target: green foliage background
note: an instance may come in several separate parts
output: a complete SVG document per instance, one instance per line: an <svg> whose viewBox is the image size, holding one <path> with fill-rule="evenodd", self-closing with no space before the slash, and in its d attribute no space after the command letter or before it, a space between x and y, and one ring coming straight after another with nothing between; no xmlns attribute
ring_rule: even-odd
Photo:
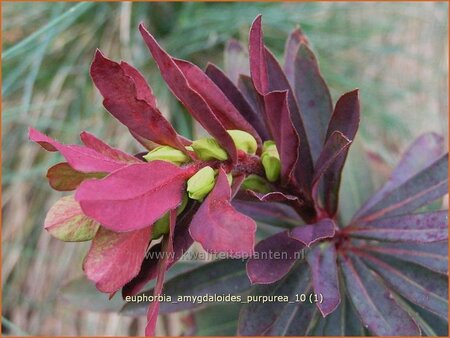
<svg viewBox="0 0 450 338"><path fill-rule="evenodd" d="M143 332L144 320L119 317L116 313L98 314L68 306L58 294L62 286L81 273L81 262L89 244L59 243L42 230L45 212L61 194L51 190L44 177L47 167L62 160L58 155L46 153L27 140L27 127L33 126L66 143L77 143L80 130L88 130L112 144L131 153L140 149L123 127L102 108L100 97L92 85L88 72L92 57L97 46L110 58L127 60L142 71L155 91L162 111L171 119L181 133L190 136L198 129L171 96L162 81L137 30L138 22L144 22L172 55L192 61L203 67L208 60L223 66L223 45L231 36L246 43L250 23L258 13L262 13L267 45L281 58L287 33L299 24L308 36L319 59L324 76L331 88L334 100L341 94L356 87L360 88L362 105L361 139L366 149L372 152L373 164L384 177L410 141L424 131L434 131L447 136L448 116L448 33L447 3L344 3L146 3L11 3L3 3L2 80L2 148L3 184L2 271L3 301L2 325L5 333L43 335L135 335ZM184 327L178 314L164 317L158 328L160 334L178 334L184 332Z"/></svg>

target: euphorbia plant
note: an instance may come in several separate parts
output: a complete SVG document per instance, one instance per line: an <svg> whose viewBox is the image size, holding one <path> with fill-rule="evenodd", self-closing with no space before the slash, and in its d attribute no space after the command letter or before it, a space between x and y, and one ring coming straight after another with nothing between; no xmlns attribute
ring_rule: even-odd
<svg viewBox="0 0 450 338"><path fill-rule="evenodd" d="M112 148L87 132L81 134L82 145L64 145L31 128L29 137L49 151L59 151L67 161L51 167L47 176L53 189L76 192L73 196L64 197L50 209L44 227L53 235L65 241L93 241L83 265L84 272L100 291L112 295L121 289L124 297L141 293L151 294L228 293L242 294L251 297L275 295L289 296L290 302L238 304L239 318L238 333L244 335L364 335L411 335L439 333L447 318L447 211L436 211L425 206L447 194L447 157L441 136L425 134L411 146L386 184L363 205L348 224L341 222L339 204L347 201L338 201L342 170L359 125L360 108L357 89L342 95L333 107L329 91L307 39L299 29L292 32L287 41L283 68L264 44L260 16L252 24L249 41L249 67L231 69L228 75L210 63L204 72L192 63L169 56L142 24L139 29L170 90L211 136L191 141L179 135L159 110L151 88L137 70L125 62L116 63L97 51L91 66L91 77L103 97L105 109L126 126L147 151L134 156ZM166 271L180 259L196 240L207 252L227 254L231 258L247 258L245 267L240 260L226 259L207 264L176 277L163 286ZM272 224L277 231L255 244L256 223L253 218ZM160 304L155 301L149 305L146 335L153 335ZM194 308L199 304L181 303L160 305L163 313ZM232 56L246 51L238 42L232 41L228 46ZM123 312L140 312L141 306L129 302ZM142 291L153 278L157 281L152 291ZM199 287L195 281L208 280L206 288ZM298 258L304 249L307 259Z"/></svg>

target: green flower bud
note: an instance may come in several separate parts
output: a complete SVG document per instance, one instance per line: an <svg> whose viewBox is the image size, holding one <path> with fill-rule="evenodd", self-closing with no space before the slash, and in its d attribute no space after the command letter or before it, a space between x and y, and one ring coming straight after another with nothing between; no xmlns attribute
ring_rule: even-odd
<svg viewBox="0 0 450 338"><path fill-rule="evenodd" d="M281 171L281 164L279 154L275 144L273 141L265 141L263 145L263 152L261 156L261 161L264 168L267 179L271 182L275 182L279 179Z"/></svg>
<svg viewBox="0 0 450 338"><path fill-rule="evenodd" d="M245 180L243 182L241 186L242 189L246 189L253 190L253 191L265 194L271 191L270 187L267 184L266 180L263 178L259 176L252 174L248 176L247 176Z"/></svg>
<svg viewBox="0 0 450 338"><path fill-rule="evenodd" d="M188 162L190 159L186 154L179 150L169 146L159 146L148 153L147 155L143 156L148 162L155 160L161 160L173 163L179 165L183 163Z"/></svg>
<svg viewBox="0 0 450 338"><path fill-rule="evenodd" d="M247 153L251 154L255 154L257 149L257 143L254 137L250 134L244 131L238 130L227 130L228 134L230 135L233 140L236 147L236 148L244 151Z"/></svg>
<svg viewBox="0 0 450 338"><path fill-rule="evenodd" d="M233 181L233 177L231 171L230 173L226 174L229 185L231 186Z"/></svg>
<svg viewBox="0 0 450 338"><path fill-rule="evenodd" d="M215 182L215 173L213 168L206 166L200 170L187 181L187 188L188 194L191 199L202 201L207 194L213 189Z"/></svg>
<svg viewBox="0 0 450 338"><path fill-rule="evenodd" d="M169 212L165 213L160 219L153 224L152 229L152 240L157 239L166 234L169 233L169 228L170 224L169 216L170 218ZM188 198L186 194L183 197L181 205L177 208L177 215L181 214L184 210L188 202Z"/></svg>
<svg viewBox="0 0 450 338"><path fill-rule="evenodd" d="M215 139L211 138L203 138L192 142L191 146L200 159L205 161L210 160L214 160L216 159L222 161L227 160L228 156L226 152L219 144Z"/></svg>

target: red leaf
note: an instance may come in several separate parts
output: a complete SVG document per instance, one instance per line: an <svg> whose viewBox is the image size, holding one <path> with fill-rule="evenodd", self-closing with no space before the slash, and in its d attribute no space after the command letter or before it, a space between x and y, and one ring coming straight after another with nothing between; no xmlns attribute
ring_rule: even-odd
<svg viewBox="0 0 450 338"><path fill-rule="evenodd" d="M193 174L192 170L180 168L168 162L160 161L153 161L149 163L133 164L112 173L103 179L86 181L80 185L75 196L80 203L82 209L85 214L96 220L108 229L119 232L135 230L151 225L168 211L178 206L182 200L186 179Z"/></svg>
<svg viewBox="0 0 450 338"><path fill-rule="evenodd" d="M91 68L90 73L94 83L104 98L103 104L109 112L132 131L143 138L148 139L157 143L174 147L186 153L184 145L179 136L170 124L156 107L156 102L150 89L143 78L136 69L125 63L120 64L108 59L99 51L97 51L94 58Z"/></svg>
<svg viewBox="0 0 450 338"><path fill-rule="evenodd" d="M193 218L190 228L190 233L193 239L199 242L206 251L215 253L224 252L237 256L253 254L256 228L256 223L250 218L236 211L230 204L231 190L224 170L219 168L219 172L215 186L204 201Z"/></svg>
<svg viewBox="0 0 450 338"><path fill-rule="evenodd" d="M106 176L106 173L99 172L85 173L78 171L74 170L68 163L64 162L55 165L50 168L47 173L47 177L49 181L50 186L54 189L60 191L71 191L76 189L84 180L94 178L102 178Z"/></svg>
<svg viewBox="0 0 450 338"><path fill-rule="evenodd" d="M264 45L261 21L261 16L258 16L253 23L250 32L249 44L250 64L250 69L253 82L258 93L263 96L273 91L287 91L287 96L289 109L292 121L301 142L298 151L298 157L302 160L297 162L295 175L298 183L307 195L310 193L313 170L313 164L308 141L306 134L302 116L289 83L281 67L276 59ZM278 124L275 124L268 128L272 129L278 128ZM271 119L267 118L269 124Z"/></svg>
<svg viewBox="0 0 450 338"><path fill-rule="evenodd" d="M179 99L192 115L224 148L228 153L233 161L237 161L237 152L234 143L232 139L219 119L215 115L205 100L198 92L193 89L185 76L172 57L167 52L162 49L151 34L150 34L142 24L139 27L141 34L160 70L162 76L173 94Z"/></svg>
<svg viewBox="0 0 450 338"><path fill-rule="evenodd" d="M261 241L256 245L254 257L251 257L247 262L247 274L252 284L271 284L283 278L290 270L296 261L296 260L300 258L300 253L304 246L304 245L289 237L287 231L283 231L267 238Z"/></svg>
<svg viewBox="0 0 450 338"><path fill-rule="evenodd" d="M292 180L292 176L299 158L298 149L300 145L299 137L295 129L294 129L287 99L287 92L274 91L264 95L265 109L266 114L270 131L277 146L281 162L281 179L284 184L286 184Z"/></svg>
<svg viewBox="0 0 450 338"><path fill-rule="evenodd" d="M308 224L303 226L299 226L294 228L290 230L289 235L292 238L300 242L309 247L312 244L322 239L328 238L332 238L334 235L336 226L332 219L323 219L314 224Z"/></svg>
<svg viewBox="0 0 450 338"><path fill-rule="evenodd" d="M29 139L38 143L45 149L49 151L58 151L62 154L73 169L83 172L111 172L121 168L129 164L131 160L129 159L117 159L117 157L112 157L99 152L95 149L79 145L64 145L56 141L36 130L30 127L29 132ZM139 162L139 160L133 158L133 161ZM105 148L110 146L104 144ZM114 149L110 148L113 153Z"/></svg>
<svg viewBox="0 0 450 338"><path fill-rule="evenodd" d="M122 294L124 298L129 295L132 296L137 294L144 288L147 283L156 278L158 269L157 268L158 258L161 251L161 243L155 245L150 249L138 275L126 285L122 290ZM197 210L197 204L194 204L183 212L177 219L177 223L175 227L173 243L174 253L173 259L170 263L168 268L177 262L189 248L192 244L193 240L189 233L189 225L193 216Z"/></svg>
<svg viewBox="0 0 450 338"><path fill-rule="evenodd" d="M330 242L321 243L310 250L307 256L307 260L311 270L312 275L313 287L316 294L321 294L323 297L323 302L316 303L320 311L324 317L333 312L341 302L340 295L337 262L336 263L337 257L335 243L328 241Z"/></svg>
<svg viewBox="0 0 450 338"><path fill-rule="evenodd" d="M157 296L161 295L166 271L170 262L170 257L173 250L173 241L174 229L176 221L176 211L171 209L169 219L169 234L164 236L162 242L162 253L166 255L158 261L158 270L157 279L153 295ZM154 336L157 318L159 311L159 302L154 300L150 305L148 309L147 318L147 325L145 329L145 336Z"/></svg>
<svg viewBox="0 0 450 338"><path fill-rule="evenodd" d="M96 283L97 289L102 292L109 293L115 292L128 282L139 273L140 268L145 255L145 252L150 240L151 227L147 227L142 229L125 233L117 233L100 227L92 242L91 247L83 263L83 269L89 279Z"/></svg>
<svg viewBox="0 0 450 338"><path fill-rule="evenodd" d="M261 145L261 140L258 134L251 124L245 119L228 98L221 90L200 68L189 62L182 60L173 58L173 60L185 77L190 87L202 97L209 107L215 116L227 130L232 130L236 129L246 131L254 137L259 145Z"/></svg>

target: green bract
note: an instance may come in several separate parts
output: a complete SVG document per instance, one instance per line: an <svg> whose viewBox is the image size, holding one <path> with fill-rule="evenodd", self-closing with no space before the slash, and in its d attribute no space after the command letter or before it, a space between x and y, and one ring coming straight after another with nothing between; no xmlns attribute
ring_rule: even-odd
<svg viewBox="0 0 450 338"><path fill-rule="evenodd" d="M203 138L193 142L191 145L192 148L201 160L207 161L208 160L218 160L222 161L227 160L228 156L226 152L219 144L215 139L211 138Z"/></svg>
<svg viewBox="0 0 450 338"><path fill-rule="evenodd" d="M166 213L166 214L153 224L152 231L152 240L157 239L163 235L168 233L169 231L169 212ZM188 200L187 195L184 195L183 198L181 205L177 208L177 215L181 214L184 210L187 204Z"/></svg>
<svg viewBox="0 0 450 338"><path fill-rule="evenodd" d="M259 176L252 174L251 174L244 180L241 186L241 189L247 189L264 194L270 192L271 190L267 183L265 179Z"/></svg>
<svg viewBox="0 0 450 338"><path fill-rule="evenodd" d="M214 169L209 166L200 169L200 170L187 181L187 188L188 194L191 199L202 201L207 194L211 191L214 186L215 182L215 173Z"/></svg>
<svg viewBox="0 0 450 338"><path fill-rule="evenodd" d="M147 155L143 156L148 162L155 160L161 160L173 163L179 165L186 162L190 160L190 159L186 154L179 150L169 146L159 146L148 153Z"/></svg>
<svg viewBox="0 0 450 338"><path fill-rule="evenodd" d="M265 141L263 145L263 152L261 156L261 161L264 168L267 179L271 182L277 181L280 176L281 168L281 164L279 154L275 144L273 141Z"/></svg>
<svg viewBox="0 0 450 338"><path fill-rule="evenodd" d="M254 137L250 134L246 132L239 130L227 130L228 133L231 137L232 138L237 149L245 151L247 153L251 154L255 154L257 149L257 143Z"/></svg>

